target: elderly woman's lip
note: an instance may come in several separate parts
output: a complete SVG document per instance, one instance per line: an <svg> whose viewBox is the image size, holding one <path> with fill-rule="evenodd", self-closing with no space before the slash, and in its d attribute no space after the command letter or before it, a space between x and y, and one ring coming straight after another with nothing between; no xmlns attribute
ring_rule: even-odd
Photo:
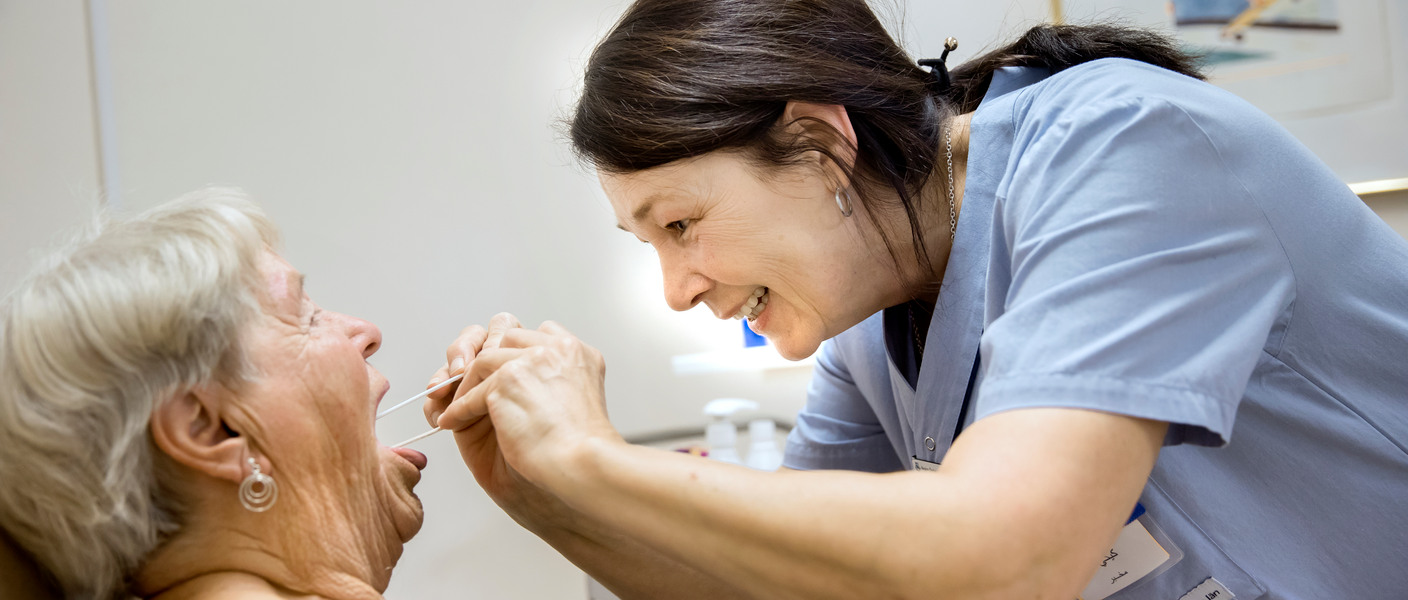
<svg viewBox="0 0 1408 600"><path fill-rule="evenodd" d="M423 453L409 448L393 448L391 451L409 462L419 470L423 470L428 465L428 459Z"/></svg>
<svg viewBox="0 0 1408 600"><path fill-rule="evenodd" d="M379 406L390 389L389 381L383 379L383 385L374 402L373 407L375 410Z"/></svg>

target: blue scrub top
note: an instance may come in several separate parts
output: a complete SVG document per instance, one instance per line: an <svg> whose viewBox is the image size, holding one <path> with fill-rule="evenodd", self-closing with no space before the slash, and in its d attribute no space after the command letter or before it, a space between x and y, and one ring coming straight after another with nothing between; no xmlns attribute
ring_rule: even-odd
<svg viewBox="0 0 1408 600"><path fill-rule="evenodd" d="M972 400L966 420L1032 406L1091 409L1170 422L1169 435L1140 501L1153 521L1186 556L1169 570L1138 582L1110 598L1176 600L1212 576L1239 599L1408 598L1408 244L1376 216L1308 150L1262 112L1215 86L1142 63L1106 58L1052 74L1037 68L1000 70L972 121L967 181L957 235L929 331L916 388L911 386L891 348L907 347L903 311L880 313L822 345L806 406L788 440L786 467L884 472L910 468L910 457L938 463L952 442L966 396Z"/></svg>

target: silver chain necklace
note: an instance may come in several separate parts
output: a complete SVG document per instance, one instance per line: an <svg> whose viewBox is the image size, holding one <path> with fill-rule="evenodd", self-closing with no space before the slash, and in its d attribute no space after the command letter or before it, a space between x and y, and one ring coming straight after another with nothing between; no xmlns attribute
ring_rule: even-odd
<svg viewBox="0 0 1408 600"><path fill-rule="evenodd" d="M952 251L952 244L956 238L956 214L955 199L956 195L953 162L952 137L952 123L946 129L946 155L947 183L948 185L947 192L950 221L950 225L951 253Z"/></svg>
<svg viewBox="0 0 1408 600"><path fill-rule="evenodd" d="M953 169L952 136L952 125L946 129L946 143L947 193L950 221L950 256L952 252L952 246L956 238L956 222L955 181ZM909 315L912 333L918 353L916 363L922 361L924 350L924 340L920 333L920 329L914 308L915 301L911 301L909 305Z"/></svg>

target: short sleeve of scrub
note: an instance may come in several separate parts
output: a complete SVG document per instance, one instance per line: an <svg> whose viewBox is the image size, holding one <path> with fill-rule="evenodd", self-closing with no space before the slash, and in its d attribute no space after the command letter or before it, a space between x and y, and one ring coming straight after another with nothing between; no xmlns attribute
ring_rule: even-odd
<svg viewBox="0 0 1408 600"><path fill-rule="evenodd" d="M808 392L808 406L798 415L796 425L789 434L783 466L795 469L835 469L874 472L889 472L903 469L889 438L886 429L857 385L841 355L841 350L833 340L821 345Z"/></svg>
<svg viewBox="0 0 1408 600"><path fill-rule="evenodd" d="M1295 282L1288 261L1264 213L1225 164L1197 118L1167 99L1126 97L1026 117L1027 126L1016 132L1009 174L998 187L993 225L987 320L980 347L985 375L976 404L977 417L1030 406L1084 408L1170 422L1167 443L1226 444L1246 385L1262 352L1275 352L1277 320L1289 317Z"/></svg>

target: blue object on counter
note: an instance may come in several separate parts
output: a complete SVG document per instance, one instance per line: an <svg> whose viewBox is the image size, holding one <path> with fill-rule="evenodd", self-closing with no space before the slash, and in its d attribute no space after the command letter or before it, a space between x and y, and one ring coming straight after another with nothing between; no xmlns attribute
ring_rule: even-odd
<svg viewBox="0 0 1408 600"><path fill-rule="evenodd" d="M749 327L747 319L743 319L742 322L744 345L746 347L754 347L766 345L767 341L765 337L756 333Z"/></svg>

